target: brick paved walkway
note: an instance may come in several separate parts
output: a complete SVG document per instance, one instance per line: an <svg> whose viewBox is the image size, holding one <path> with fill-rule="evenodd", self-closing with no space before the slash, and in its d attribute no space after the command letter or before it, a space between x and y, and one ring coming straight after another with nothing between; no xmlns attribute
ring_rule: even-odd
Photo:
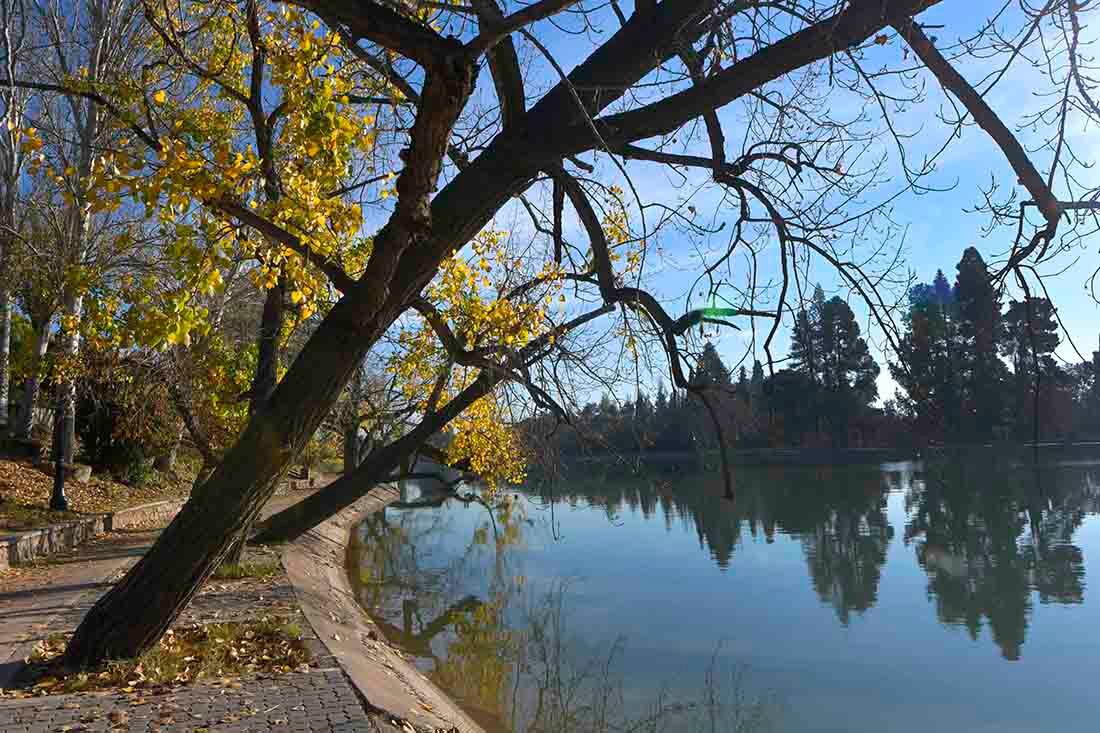
<svg viewBox="0 0 1100 733"><path fill-rule="evenodd" d="M39 733L73 731L107 731L212 733L254 731L405 733L416 729L366 710L356 690L319 640L306 638L314 653L312 669L285 675L244 678L231 683L202 683L161 692L67 694L25 699L0 698L0 733ZM156 531L113 533L86 544L61 559L4 580L0 598L0 671L11 655L25 656L36 640L53 633L71 631L94 602L142 554L156 537ZM267 581L248 579L209 582L198 594L177 624L239 620L274 613L284 615L300 613L293 591L284 574ZM249 548L248 561L277 558L275 551ZM266 508L272 512L298 500L298 496L276 497ZM312 631L303 618L302 628L308 636Z"/></svg>
<svg viewBox="0 0 1100 733"><path fill-rule="evenodd" d="M30 653L36 643L58 629L71 628L79 618L72 619L109 588L111 581L145 552L155 538L156 532L141 531L114 533L93 539L70 552L29 568L17 568L5 574L0 582L0 688L4 687L19 665L18 661Z"/></svg>
<svg viewBox="0 0 1100 733"><path fill-rule="evenodd" d="M305 673L294 673L271 678L247 680L238 688L201 684L179 689L169 693L144 696L115 694L58 695L42 698L0 701L0 729L6 733L44 733L58 731L138 731L234 733L249 731L282 731L300 733L380 732L401 730L376 720L366 712L340 669L318 669Z"/></svg>

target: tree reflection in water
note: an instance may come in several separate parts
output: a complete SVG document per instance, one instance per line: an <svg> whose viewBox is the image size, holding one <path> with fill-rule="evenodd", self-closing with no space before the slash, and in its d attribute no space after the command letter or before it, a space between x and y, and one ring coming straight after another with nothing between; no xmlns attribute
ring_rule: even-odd
<svg viewBox="0 0 1100 733"><path fill-rule="evenodd" d="M460 701L466 711L489 731L525 733L655 733L662 731L745 733L770 730L771 714L778 708L773 698L748 695L743 684L743 669L727 666L717 651L706 669L700 671L699 693L690 699L658 689L644 705L626 698L619 663L626 640L619 638L594 649L569 631L569 583L557 582L546 588L535 588L509 564L510 549L523 544L523 528L529 524L521 502L510 502L495 509L495 521L487 520L476 528L465 551L439 563L438 538L449 530L447 514L435 514L429 522L419 521L412 511L379 514L365 521L352 548L350 566L360 602L371 611L385 637L410 654L437 683ZM484 598L461 594L473 573L489 565L492 569Z"/></svg>
<svg viewBox="0 0 1100 733"><path fill-rule="evenodd" d="M798 542L813 592L845 627L858 615L873 613L896 525L903 524L905 552L891 554L892 562L915 562L927 576L927 596L940 623L966 629L975 640L986 626L1005 660L1019 660L1035 603L1075 604L1084 601L1084 558L1073 537L1088 514L1100 512L1100 484L1096 465L1021 466L1001 457L981 463L892 464L866 467L756 468L739 472L736 501L724 500L719 476L611 476L587 468L565 482L527 490L524 498L498 507L492 519L483 507L455 505L436 512L389 512L364 523L354 567L362 604L373 611L387 637L409 651L430 674L490 730L557 733L572 731L731 731L764 729L779 716L776 702L745 693L751 686L716 653L710 669L699 669L697 691L685 697L682 679L675 693L653 690L648 701L641 701L635 685L638 669L622 684L623 638L592 644L593 628L569 630L571 592L568 584L542 585L526 580L519 560L536 530L559 526L555 514L576 505L603 512L613 526L629 511L689 533L724 573L747 541L773 543L781 535ZM458 512L480 512L478 522L457 523ZM556 529L541 536L552 544L559 536ZM460 525L466 534L456 549L455 533Z"/></svg>
<svg viewBox="0 0 1100 733"><path fill-rule="evenodd" d="M719 476L697 476L677 483L661 480L639 480L629 484L602 477L580 484L572 483L564 499L571 502L584 501L600 505L612 516L628 508L649 517L660 507L668 524L677 519L695 528L701 547L707 548L720 568L729 569L744 532L772 543L777 533L795 536L800 540L813 587L823 602L832 606L841 624L848 625L852 612L861 613L874 606L882 567L893 531L886 518L886 489L878 466L832 468L827 466L810 468L768 467L739 472L736 501L723 500ZM542 495L545 502L551 499L549 490Z"/></svg>
<svg viewBox="0 0 1100 733"><path fill-rule="evenodd" d="M917 561L929 576L928 590L941 623L965 627L974 639L986 623L1005 660L1019 660L1035 592L1041 603L1081 603L1085 581L1082 551L1071 540L1087 514L1100 513L1100 472L1095 464L1032 465L990 452L981 460L943 460L920 464L800 468L764 467L740 472L736 502L723 500L717 477L696 477L675 483L655 479L628 484L598 477L571 489L567 499L595 501L612 516L628 507L649 517L660 505L669 524L676 518L690 523L720 568L728 568L745 532L771 543L777 533L795 536L801 543L812 586L822 601L832 606L841 624L848 625L852 613L864 613L876 604L880 578L894 530L885 515L888 492L904 493L906 510L905 543L914 545Z"/></svg>
<svg viewBox="0 0 1100 733"><path fill-rule="evenodd" d="M978 467L968 462L931 463L923 474L900 471L887 474L888 483L905 492L909 519L905 531L906 543L914 543L918 561L929 575L928 593L935 599L937 616L943 623L964 626L975 639L985 621L1005 660L1019 660L1036 593L1041 603L1081 603L1084 597L1085 573L1082 552L1071 540L1087 514L1097 512L1100 492L1093 468L1067 466L1045 469L992 460Z"/></svg>

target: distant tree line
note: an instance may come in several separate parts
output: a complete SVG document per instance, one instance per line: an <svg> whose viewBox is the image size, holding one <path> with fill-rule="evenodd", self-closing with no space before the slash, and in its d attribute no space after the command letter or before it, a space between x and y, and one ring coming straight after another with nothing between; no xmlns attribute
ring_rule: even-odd
<svg viewBox="0 0 1100 733"><path fill-rule="evenodd" d="M729 370L711 342L705 343L690 377L692 386L708 386L718 418L738 448L909 448L932 443L969 443L996 440L1061 440L1100 434L1100 351L1090 361L1066 362L1054 354L1061 342L1056 310L1046 297L1029 296L1004 306L987 265L973 246L962 254L953 286L940 269L931 283L919 283L910 288L899 349L887 368L902 389L878 407L879 370L854 314L844 298L827 298L820 285L795 317L787 366L767 377L760 361ZM564 456L602 451L620 452L709 450L717 447L717 432L711 415L697 395L687 390L667 390L662 382L652 397L640 388L632 401L618 402L607 395L583 408L575 421L576 430L554 432L553 447Z"/></svg>
<svg viewBox="0 0 1100 733"><path fill-rule="evenodd" d="M1094 353L1092 360L1066 361L1054 354L1061 341L1057 311L1046 297L1027 296L1004 305L985 262L973 246L964 251L953 288L940 270L931 284L916 285L909 292L909 305L898 361L890 364L891 373L902 388L896 402L898 410L920 440L939 442L984 442L996 439L1059 439L1100 434L1100 355Z"/></svg>
<svg viewBox="0 0 1100 733"><path fill-rule="evenodd" d="M874 424L883 422L883 411L870 406L878 397L876 381L880 368L871 355L851 307L840 297L827 298L819 286L807 306L797 314L788 366L768 377L760 360L753 363L751 371L743 364L735 372L726 366L712 343L706 342L688 380L693 387L707 387L719 421L738 447L796 446L841 448L867 444ZM604 448L615 452L709 450L717 447L717 428L703 401L692 390L668 390L660 383L653 398L640 389L634 400L619 404L606 395L599 402L586 405L576 420L577 431L559 431L554 444L565 456Z"/></svg>

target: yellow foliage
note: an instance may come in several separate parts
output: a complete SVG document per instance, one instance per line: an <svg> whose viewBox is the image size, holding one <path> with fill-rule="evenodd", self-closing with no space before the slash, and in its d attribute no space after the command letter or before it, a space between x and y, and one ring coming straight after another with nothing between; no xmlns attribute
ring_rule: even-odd
<svg viewBox="0 0 1100 733"><path fill-rule="evenodd" d="M526 458L523 445L514 431L503 422L504 415L494 395L489 395L480 399L453 421L450 426L454 434L447 452L447 460L452 466L467 460L471 470L484 480L492 496L501 483L520 484L526 477Z"/></svg>
<svg viewBox="0 0 1100 733"><path fill-rule="evenodd" d="M548 314L551 304L562 296L563 272L551 262L536 272L524 272L522 263L508 252L508 232L487 228L476 237L466 254L461 253L444 262L436 279L425 292L464 350L477 350L502 360L548 333L553 325ZM451 466L467 461L471 469L483 478L492 492L502 483L519 483L524 480L526 460L521 440L507 424L506 413L497 395L491 394L478 400L449 424L454 435L446 456ZM449 369L451 357L427 322L422 320L399 334L399 348L391 358L389 368L396 376L406 399L425 410L441 373ZM441 403L449 400L474 381L479 370L471 367L453 368L440 396ZM537 286L516 291L519 284L534 280Z"/></svg>
<svg viewBox="0 0 1100 733"><path fill-rule="evenodd" d="M347 184L353 160L367 156L374 147L373 118L362 116L347 100L354 83L343 70L343 48L334 34L326 33L296 10L278 13L260 12L265 61L264 104L272 105L271 162L279 177L279 194L273 196L247 103L253 49L240 29L245 21L245 4L227 3L188 33L188 56L216 74L195 77L190 66L165 49L168 61L152 98L168 131L161 136L156 156L149 156L126 139L94 162L86 196L92 213L117 209L123 196L145 205L147 218L155 218L173 239L169 252L179 284L155 304L149 298L132 304L154 307L150 313L131 319L142 324L137 342L150 344L188 344L190 330L200 326L202 313L194 298L218 291L231 259L223 253L233 250L260 263L250 276L257 287L268 288L283 280L302 320L323 306L328 293L324 276L299 254L265 238L241 233L233 217L223 214L215 204L224 198L241 202L267 220L295 234L304 246L352 272L360 270L370 252L370 241L357 236L363 223L359 206L331 193ZM140 120L141 89L155 80L110 90L115 99L132 104ZM180 23L179 17L155 6L156 20L168 28ZM33 147L37 138L29 133L23 146ZM72 85L90 84L75 77ZM206 12L195 5L194 14Z"/></svg>

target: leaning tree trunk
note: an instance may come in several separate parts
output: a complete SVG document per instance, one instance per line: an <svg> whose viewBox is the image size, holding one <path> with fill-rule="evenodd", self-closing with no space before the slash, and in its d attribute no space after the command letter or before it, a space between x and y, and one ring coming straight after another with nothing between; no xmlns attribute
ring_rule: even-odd
<svg viewBox="0 0 1100 733"><path fill-rule="evenodd" d="M281 277L275 286L266 292L259 333L257 366L254 375L250 396L250 415L257 415L265 409L277 386L278 374L279 341L285 314L285 281ZM247 522L222 561L226 565L240 565L243 559L245 547L252 532L253 523Z"/></svg>
<svg viewBox="0 0 1100 733"><path fill-rule="evenodd" d="M275 391L265 410L253 416L241 437L156 542L131 571L93 606L77 629L66 650L65 661L70 666L85 667L107 659L136 656L153 645L187 605L193 595L221 561L232 543L258 515L295 456L300 452L336 400L355 367L397 314L397 309L381 310L376 288L366 285L353 296L342 299L322 322Z"/></svg>
<svg viewBox="0 0 1100 733"><path fill-rule="evenodd" d="M35 342L30 371L24 383L19 418L15 433L18 438L25 440L31 440L34 422L34 412L41 387L41 367L47 352L51 336L50 329L50 318L43 323L38 324L35 336Z"/></svg>
<svg viewBox="0 0 1100 733"><path fill-rule="evenodd" d="M438 180L453 124L473 89L475 66L458 53L425 75L422 108L413 125L407 165L397 179L398 205L389 222L377 234L365 272L326 315L278 386L264 410L253 415L238 441L139 562L91 608L67 645L64 663L82 668L112 658L136 656L156 643L220 562L236 537L257 517L294 458L299 455L371 347L404 310L410 298L427 284L450 249L430 239L432 225L447 233L446 242L464 242L475 234L517 185L533 172L516 172L516 156L495 156L491 160L508 162L501 168L474 161L469 169L486 169L446 197L441 190L430 205L428 199Z"/></svg>
<svg viewBox="0 0 1100 733"><path fill-rule="evenodd" d="M377 483L386 479L404 462L408 460L428 439L488 392L504 378L500 371L484 372L462 392L438 411L430 414L411 431L393 442L373 450L355 470L295 504L268 518L254 541L258 543L278 543L292 541L323 521L347 507L368 493Z"/></svg>

